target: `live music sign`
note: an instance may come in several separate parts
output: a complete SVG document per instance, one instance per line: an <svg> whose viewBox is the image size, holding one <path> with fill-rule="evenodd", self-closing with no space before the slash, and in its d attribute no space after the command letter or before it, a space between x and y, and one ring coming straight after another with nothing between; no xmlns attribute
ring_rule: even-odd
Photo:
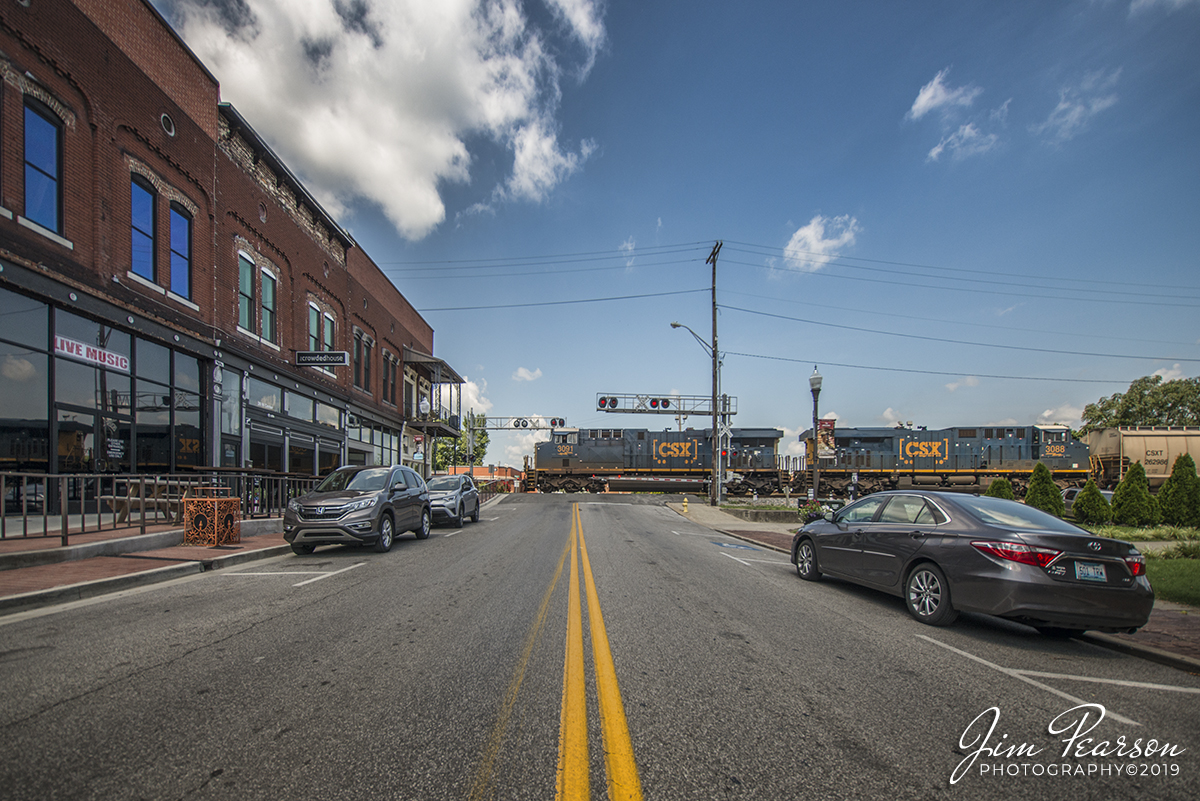
<svg viewBox="0 0 1200 801"><path fill-rule="evenodd" d="M95 365L128 373L130 369L130 362L128 356L64 337L55 335L55 354L63 355Z"/></svg>

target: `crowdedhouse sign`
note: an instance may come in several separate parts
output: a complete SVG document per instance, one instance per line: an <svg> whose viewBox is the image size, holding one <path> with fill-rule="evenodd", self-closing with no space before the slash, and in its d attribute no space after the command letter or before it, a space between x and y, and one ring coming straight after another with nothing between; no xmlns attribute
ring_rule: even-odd
<svg viewBox="0 0 1200 801"><path fill-rule="evenodd" d="M335 366L349 366L349 352L345 351L296 351L295 356L295 366L318 366L322 367Z"/></svg>

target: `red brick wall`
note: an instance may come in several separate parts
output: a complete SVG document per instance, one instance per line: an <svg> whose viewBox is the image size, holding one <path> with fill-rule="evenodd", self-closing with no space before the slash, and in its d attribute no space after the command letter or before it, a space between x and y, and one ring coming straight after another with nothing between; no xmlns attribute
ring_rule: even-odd
<svg viewBox="0 0 1200 801"><path fill-rule="evenodd" d="M215 79L166 24L147 0L74 0L75 4L153 81L175 100L183 111L214 141L217 136L217 105L219 98L219 88ZM33 5L41 5L44 0L38 0Z"/></svg>

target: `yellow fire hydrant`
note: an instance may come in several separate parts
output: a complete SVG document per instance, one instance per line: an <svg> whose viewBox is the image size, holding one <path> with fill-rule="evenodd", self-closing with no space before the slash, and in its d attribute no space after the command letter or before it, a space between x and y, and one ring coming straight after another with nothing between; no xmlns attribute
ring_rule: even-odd
<svg viewBox="0 0 1200 801"><path fill-rule="evenodd" d="M685 515L688 511L688 498L686 495L683 500L682 507L683 512Z"/></svg>

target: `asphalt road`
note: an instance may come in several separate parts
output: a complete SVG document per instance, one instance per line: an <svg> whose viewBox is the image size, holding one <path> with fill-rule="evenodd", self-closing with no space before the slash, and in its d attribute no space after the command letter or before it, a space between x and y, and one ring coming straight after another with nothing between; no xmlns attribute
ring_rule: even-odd
<svg viewBox="0 0 1200 801"><path fill-rule="evenodd" d="M911 620L900 600L835 581L802 583L785 557L695 526L651 496L511 496L484 509L481 523L438 530L425 542L402 536L388 555L339 547L263 561L138 590L0 618L0 794L5 798L547 799L555 795L561 749L580 760L594 796L601 799L620 752L611 713L602 723L600 705L618 693L640 790L648 799L935 798L1192 799L1200 796L1200 677L1076 641L1057 641L993 618L965 614L953 628L933 629ZM583 690L568 689L571 565L581 586ZM559 735L565 697L586 698L584 752ZM616 681L598 680L597 628L610 646ZM587 556L602 627L572 544ZM582 541L574 538L573 505L578 504Z"/></svg>

